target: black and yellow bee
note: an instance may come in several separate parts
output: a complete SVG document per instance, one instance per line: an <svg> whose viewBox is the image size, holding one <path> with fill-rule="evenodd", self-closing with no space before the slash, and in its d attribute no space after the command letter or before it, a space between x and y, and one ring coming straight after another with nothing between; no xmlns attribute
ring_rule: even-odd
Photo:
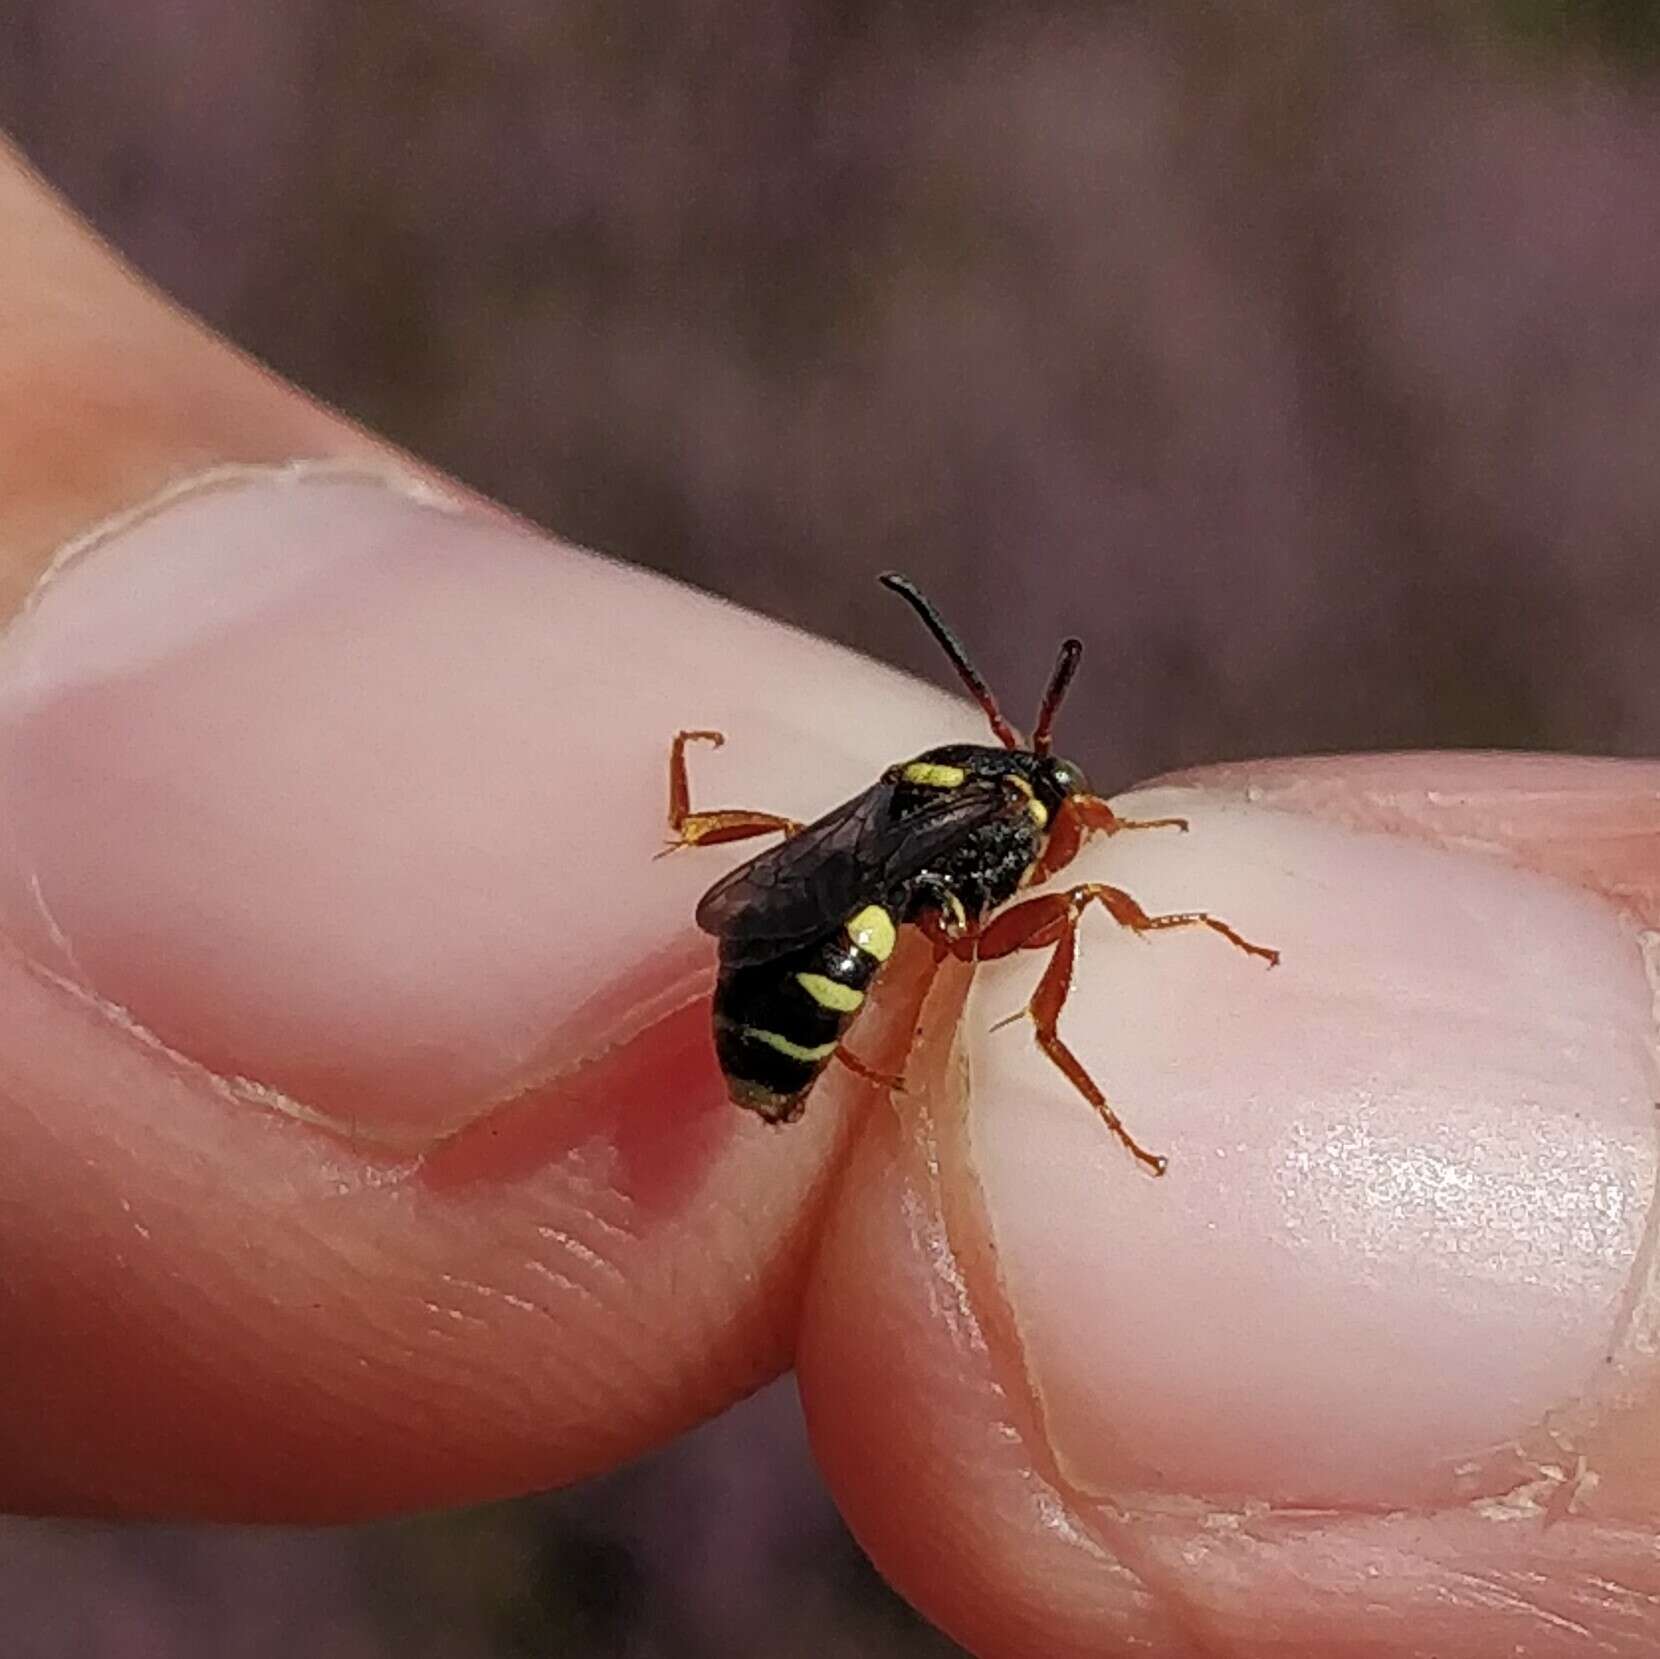
<svg viewBox="0 0 1660 1659"><path fill-rule="evenodd" d="M961 744L938 747L888 769L876 784L809 826L762 811L691 811L684 749L692 740L721 745L723 734L705 730L679 732L671 747L669 820L675 848L781 832L786 839L716 882L697 905L696 922L719 940L719 969L713 1007L714 1044L733 1101L778 1124L797 1118L817 1077L834 1056L871 1076L840 1044L894 948L899 926L917 924L935 943L936 955L988 961L1024 949L1051 948L1053 954L1028 1007L1038 1043L1135 1157L1157 1174L1167 1162L1135 1141L1057 1030L1071 982L1079 917L1092 901L1135 932L1204 925L1272 966L1279 953L1248 941L1205 911L1151 916L1124 890L1094 882L1031 898L992 915L1022 888L1066 868L1088 834L1147 828L1188 828L1184 819L1125 820L1090 790L1082 769L1051 752L1051 727L1082 653L1076 638L1063 642L1028 746L1023 746L963 649L928 600L904 577L891 573L879 579L917 611L986 715L1001 747Z"/></svg>

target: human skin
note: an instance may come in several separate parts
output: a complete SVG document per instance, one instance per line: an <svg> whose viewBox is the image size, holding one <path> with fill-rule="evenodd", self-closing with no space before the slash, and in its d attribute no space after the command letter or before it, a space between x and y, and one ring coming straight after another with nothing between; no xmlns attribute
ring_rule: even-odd
<svg viewBox="0 0 1660 1659"><path fill-rule="evenodd" d="M1029 996L1040 959L934 973L913 940L857 1030L865 1058L906 1075L898 1097L832 1070L800 1123L775 1131L728 1106L704 1034L712 949L689 923L697 893L748 849L660 850L665 737L682 723L725 728L730 744L694 755L696 799L811 816L929 743L984 736L977 713L864 660L543 538L422 470L259 370L140 285L12 158L0 174L0 540L0 848L0 1502L27 1512L321 1521L472 1501L581 1478L661 1442L794 1362L821 1464L858 1535L905 1595L984 1655L1646 1654L1657 1644L1653 1001L1642 930L1656 921L1660 768L1580 759L1432 756L1270 762L1169 779L1120 805L1193 824L1091 844L1067 875L1127 885L1153 910L1207 906L1284 956L1272 972L1202 931L1137 940L1092 913L1064 1031L1170 1174L1140 1172L1007 1015Z"/></svg>

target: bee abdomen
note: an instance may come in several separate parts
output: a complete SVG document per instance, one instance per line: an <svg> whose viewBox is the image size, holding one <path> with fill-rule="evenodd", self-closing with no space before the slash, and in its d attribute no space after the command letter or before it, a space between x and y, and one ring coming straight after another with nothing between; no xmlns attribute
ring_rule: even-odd
<svg viewBox="0 0 1660 1659"><path fill-rule="evenodd" d="M722 963L715 993L713 1022L716 1050L733 1101L774 1122L789 1122L799 1115L806 1095L835 1052L843 1033L861 1010L870 984L894 947L894 917L881 905L868 905L829 937L758 963Z"/></svg>

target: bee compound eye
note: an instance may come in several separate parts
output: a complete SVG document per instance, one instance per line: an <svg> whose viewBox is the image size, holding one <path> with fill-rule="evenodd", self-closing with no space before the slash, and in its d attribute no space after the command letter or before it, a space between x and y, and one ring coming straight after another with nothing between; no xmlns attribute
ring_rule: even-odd
<svg viewBox="0 0 1660 1659"><path fill-rule="evenodd" d="M1048 767L1048 782L1055 794L1062 797L1072 794L1089 792L1088 781L1081 767L1074 763L1063 759L1054 759Z"/></svg>

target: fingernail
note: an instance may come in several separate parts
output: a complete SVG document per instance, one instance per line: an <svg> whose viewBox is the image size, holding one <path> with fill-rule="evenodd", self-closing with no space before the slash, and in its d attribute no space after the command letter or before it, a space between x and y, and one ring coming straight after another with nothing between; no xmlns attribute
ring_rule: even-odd
<svg viewBox="0 0 1660 1659"><path fill-rule="evenodd" d="M505 520L451 510L362 476L270 473L207 481L94 536L62 561L0 643L0 930L34 963L153 1042L253 1094L365 1134L418 1140L456 1126L543 1062L577 1019L592 1038L597 1016L581 999L662 945L664 918L617 870L645 866L661 841L663 725L620 762L593 686L623 638L663 672L610 690L603 710L628 727L630 703L696 672L695 621L716 606L547 542ZM648 584L659 594L650 616L625 632L633 594Z"/></svg>
<svg viewBox="0 0 1660 1659"><path fill-rule="evenodd" d="M1162 1180L1145 1175L1021 1028L987 1029L1029 997L1042 958L980 968L967 1014L972 1078L965 1141L1032 1398L1062 1477L1086 1494L1178 1493L1297 1506L1414 1506L1470 1491L1486 1461L1605 1388L1617 1369L1656 1174L1654 1000L1642 935L1612 905L1564 882L1478 856L1248 805L1227 795L1161 788L1123 803L1136 817L1185 814L1190 835L1129 834L1092 846L1068 874L1127 887L1150 912L1208 909L1283 956L1272 971L1203 928L1134 937L1095 909L1083 924L1079 970L1060 1030L1139 1140L1171 1160Z"/></svg>

